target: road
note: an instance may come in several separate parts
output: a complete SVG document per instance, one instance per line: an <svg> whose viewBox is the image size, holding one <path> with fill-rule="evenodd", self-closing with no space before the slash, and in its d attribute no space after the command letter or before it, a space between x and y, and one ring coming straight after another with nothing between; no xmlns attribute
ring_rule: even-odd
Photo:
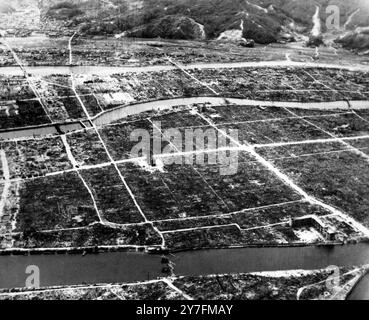
<svg viewBox="0 0 369 320"><path fill-rule="evenodd" d="M116 74L133 72L137 73L150 72L158 72L174 70L178 70L178 66L174 65L159 65L157 66L144 66L140 67L134 66L124 66L120 67L108 66L27 66L27 72L35 76L62 75L68 75L71 73L85 75L97 75L106 76ZM221 69L244 68L284 68L288 67L301 68L319 68L334 69L359 72L369 72L369 66L360 64L348 65L333 64L312 62L298 62L287 59L285 60L270 61L248 62L220 63L203 63L184 65L180 65L182 70L189 71L195 69L203 70L208 69ZM18 75L19 77L25 73L16 66L11 66L9 67L0 67L0 75L14 76Z"/></svg>

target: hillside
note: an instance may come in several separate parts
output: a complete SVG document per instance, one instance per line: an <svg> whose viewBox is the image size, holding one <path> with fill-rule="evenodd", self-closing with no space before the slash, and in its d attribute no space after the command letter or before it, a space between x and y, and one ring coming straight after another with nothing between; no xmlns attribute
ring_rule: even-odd
<svg viewBox="0 0 369 320"><path fill-rule="evenodd" d="M369 27L365 28L361 28L359 27L353 31L347 33L336 40L336 42L341 44L343 47L357 51L360 54L369 54Z"/></svg>
<svg viewBox="0 0 369 320"><path fill-rule="evenodd" d="M54 0L50 1L44 1L41 5L44 19L65 22L70 26L80 28L81 33L88 35L122 34L133 37L195 39L215 39L219 37L224 38L226 33L254 40L259 43L265 44L293 38L299 35L309 35L313 25L312 18L316 12L317 4L321 6L319 16L322 22L322 32L326 32L325 22L326 18L325 8L329 5L338 5L341 9L341 29L338 36L356 28L369 26L369 6L367 0L356 0L348 2L344 0L204 0L141 0L137 1L119 0L102 1L92 0L71 0L67 1Z"/></svg>

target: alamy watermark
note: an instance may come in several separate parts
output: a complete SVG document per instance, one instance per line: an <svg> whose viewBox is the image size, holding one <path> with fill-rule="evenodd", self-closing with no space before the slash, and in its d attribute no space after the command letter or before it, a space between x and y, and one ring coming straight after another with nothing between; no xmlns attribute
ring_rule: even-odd
<svg viewBox="0 0 369 320"><path fill-rule="evenodd" d="M25 272L28 276L26 277L25 286L28 289L39 289L40 287L40 270L38 266L34 265L30 265L26 268Z"/></svg>
<svg viewBox="0 0 369 320"><path fill-rule="evenodd" d="M131 150L131 158L140 158L144 157L149 165L153 167L157 167L174 164L183 165L195 165L199 166L212 165L218 165L220 175L233 175L237 173L238 167L238 159L240 147L238 140L238 130L234 129L215 129L211 127L205 128L186 128L182 129L176 128L162 129L161 121L156 121L152 123L152 130L142 129L137 129L131 132L130 137L130 141L136 143Z"/></svg>
<svg viewBox="0 0 369 320"><path fill-rule="evenodd" d="M341 24L341 10L339 6L335 5L330 5L325 8L326 20L326 29L329 30L337 30L346 29L351 22L352 22L353 17L359 13L360 12L360 8L356 8L358 9L354 11L347 17L345 24Z"/></svg>
<svg viewBox="0 0 369 320"><path fill-rule="evenodd" d="M326 7L326 16L327 14L326 21L326 26L327 30L336 30L340 29L341 24L340 23L340 8L336 5L330 5Z"/></svg>

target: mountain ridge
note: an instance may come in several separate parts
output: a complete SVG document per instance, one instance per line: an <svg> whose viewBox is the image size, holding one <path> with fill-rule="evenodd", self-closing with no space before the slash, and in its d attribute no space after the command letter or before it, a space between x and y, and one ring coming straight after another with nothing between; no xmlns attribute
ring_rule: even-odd
<svg viewBox="0 0 369 320"><path fill-rule="evenodd" d="M41 11L45 20L63 21L70 27L78 28L82 34L90 36L123 34L130 37L182 39L218 39L224 32L235 30L242 31L242 38L252 39L258 43L265 44L292 39L299 35L308 36L313 27L313 19L317 6L320 7L319 16L323 33L329 32L324 22L329 15L324 8L333 5L340 7L340 29L335 31L338 42L349 48L361 47L357 44L358 39L363 39L362 34L358 35L355 31L358 27L369 27L369 3L365 0L354 0L349 2L342 0L215 0L137 0L133 1L123 0L98 1L94 0L40 1Z"/></svg>

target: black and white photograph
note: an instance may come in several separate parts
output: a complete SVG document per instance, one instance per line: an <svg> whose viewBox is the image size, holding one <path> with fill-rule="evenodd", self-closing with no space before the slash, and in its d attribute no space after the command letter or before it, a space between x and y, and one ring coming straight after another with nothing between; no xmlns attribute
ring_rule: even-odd
<svg viewBox="0 0 369 320"><path fill-rule="evenodd" d="M11 300L109 300L122 304L132 301L131 310L139 319L155 316L161 319L184 316L223 316L233 320L236 308L242 312L249 301L369 300L369 0L0 0L0 303Z"/></svg>

